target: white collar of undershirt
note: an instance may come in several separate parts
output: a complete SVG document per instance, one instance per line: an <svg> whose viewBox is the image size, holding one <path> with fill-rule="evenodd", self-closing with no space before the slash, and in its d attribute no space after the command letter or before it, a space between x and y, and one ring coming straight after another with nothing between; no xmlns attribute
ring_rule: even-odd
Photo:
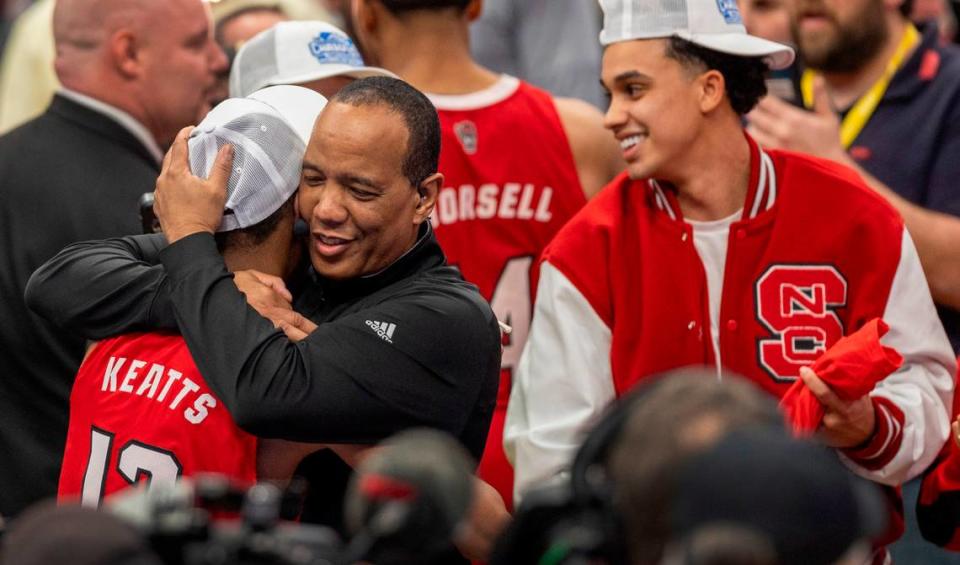
<svg viewBox="0 0 960 565"><path fill-rule="evenodd" d="M731 225L741 217L743 213L742 208L727 217L716 220L704 221L685 219L685 221L693 227L695 231L704 232L715 232L728 230Z"/></svg>
<svg viewBox="0 0 960 565"><path fill-rule="evenodd" d="M452 111L460 111L475 110L491 106L505 100L514 94L521 84L518 78L503 74L497 82L485 89L467 94L459 95L449 95L429 93L424 93L437 109Z"/></svg>
<svg viewBox="0 0 960 565"><path fill-rule="evenodd" d="M61 87L57 93L76 103L106 116L121 125L143 145L158 164L163 160L163 151L145 126L128 113L102 101L67 88Z"/></svg>

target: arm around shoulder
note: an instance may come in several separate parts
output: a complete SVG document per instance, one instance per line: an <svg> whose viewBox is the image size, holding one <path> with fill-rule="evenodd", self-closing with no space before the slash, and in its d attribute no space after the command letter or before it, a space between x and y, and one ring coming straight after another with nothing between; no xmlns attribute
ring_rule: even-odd
<svg viewBox="0 0 960 565"><path fill-rule="evenodd" d="M95 340L134 330L176 327L166 294L166 278L162 267L157 264L157 254L166 245L163 235L155 234L77 243L67 247L39 268L29 279L25 293L26 303L32 310L52 323L89 339Z"/></svg>
<svg viewBox="0 0 960 565"><path fill-rule="evenodd" d="M499 364L499 335L494 317L477 294L477 306L458 300L417 293L389 298L365 308L321 323L303 340L294 343L244 303L244 299L220 265L202 266L203 236L193 236L173 245L163 257L172 278L172 294L184 337L191 350L206 352L202 357L195 355L199 367L240 427L257 436L322 443L373 443L405 428L426 426L460 436L472 425L485 434L495 401ZM486 405L486 422L476 422L484 413L476 407Z"/></svg>

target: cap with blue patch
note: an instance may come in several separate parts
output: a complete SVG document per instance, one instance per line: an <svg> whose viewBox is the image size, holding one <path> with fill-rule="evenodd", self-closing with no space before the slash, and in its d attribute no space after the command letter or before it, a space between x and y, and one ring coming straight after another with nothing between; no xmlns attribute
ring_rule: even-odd
<svg viewBox="0 0 960 565"><path fill-rule="evenodd" d="M253 37L241 47L236 56L230 73L229 90L230 97L244 97L266 86L279 85L297 85L336 76L346 76L357 78L372 76L386 76L397 78L394 74L384 69L366 66L357 48L345 32L330 24L318 21L283 21Z"/></svg>
<svg viewBox="0 0 960 565"><path fill-rule="evenodd" d="M618 42L642 39L665 38L675 36L712 50L727 54L745 57L763 57L772 70L788 67L795 60L795 53L791 47L747 34L740 15L736 0L599 0L604 14L604 27L600 36L601 43L605 46Z"/></svg>

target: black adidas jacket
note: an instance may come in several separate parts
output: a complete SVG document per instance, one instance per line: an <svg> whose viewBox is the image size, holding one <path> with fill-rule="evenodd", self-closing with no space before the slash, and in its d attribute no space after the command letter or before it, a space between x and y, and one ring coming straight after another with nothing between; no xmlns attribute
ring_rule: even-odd
<svg viewBox="0 0 960 565"><path fill-rule="evenodd" d="M210 234L194 234L166 248L162 236L136 236L70 245L32 275L25 296L32 309L54 323L91 339L144 329L179 328L203 376L242 428L261 437L330 443L373 443L407 427L428 426L454 434L478 460L482 453L495 402L499 376L500 336L496 318L475 287L464 281L455 268L448 266L431 229L426 225L416 246L384 272L335 284L321 279L307 268L291 286L295 294L294 308L320 325L307 339L295 344L249 306L233 282Z"/></svg>

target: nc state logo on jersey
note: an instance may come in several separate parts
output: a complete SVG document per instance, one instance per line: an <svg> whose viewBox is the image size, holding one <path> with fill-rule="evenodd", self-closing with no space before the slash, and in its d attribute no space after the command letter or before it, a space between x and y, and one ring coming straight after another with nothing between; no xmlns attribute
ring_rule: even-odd
<svg viewBox="0 0 960 565"><path fill-rule="evenodd" d="M841 273L832 265L773 265L766 270L755 285L757 318L770 333L770 337L758 339L758 362L776 382L784 382L798 379L800 368L811 364L829 347L844 335L843 323L835 311L847 304L847 282Z"/></svg>
<svg viewBox="0 0 960 565"><path fill-rule="evenodd" d="M477 152L478 142L478 133L475 124L471 121L466 120L454 124L454 131L464 150L467 154L472 155Z"/></svg>

